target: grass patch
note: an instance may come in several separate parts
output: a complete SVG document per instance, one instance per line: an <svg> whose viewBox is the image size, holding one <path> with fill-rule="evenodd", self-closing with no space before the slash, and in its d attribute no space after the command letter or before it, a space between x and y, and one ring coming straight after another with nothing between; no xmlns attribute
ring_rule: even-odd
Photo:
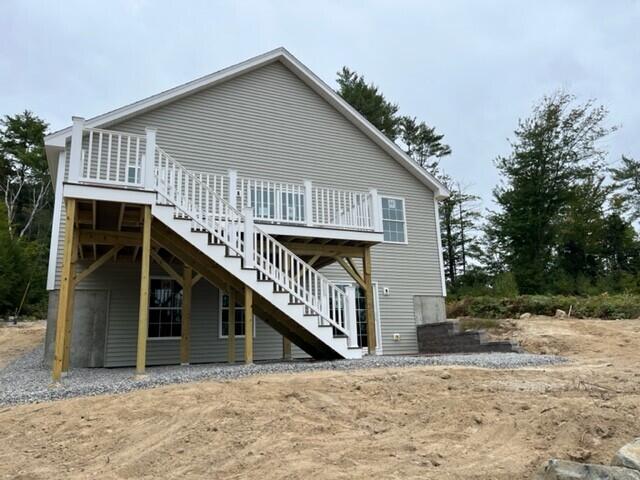
<svg viewBox="0 0 640 480"><path fill-rule="evenodd" d="M484 318L479 319L475 318L464 318L460 320L459 324L462 331L474 330L478 330L482 329L487 330L496 330L501 328L501 323L498 319Z"/></svg>
<svg viewBox="0 0 640 480"><path fill-rule="evenodd" d="M546 315L553 316L558 308L567 312L571 311L571 316L579 318L624 319L640 318L640 295L612 295L604 294L596 296L587 297L548 295L525 295L508 298L499 298L486 296L468 297L452 301L447 304L447 314L449 318L472 317L487 319L516 318L525 313L530 313L534 315Z"/></svg>

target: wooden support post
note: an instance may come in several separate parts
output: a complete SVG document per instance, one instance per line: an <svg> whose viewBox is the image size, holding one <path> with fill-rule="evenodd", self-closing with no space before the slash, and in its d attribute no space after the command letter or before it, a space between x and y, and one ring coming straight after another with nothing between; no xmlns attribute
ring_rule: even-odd
<svg viewBox="0 0 640 480"><path fill-rule="evenodd" d="M149 298L150 267L151 249L151 206L145 204L144 209L143 232L141 267L140 294L137 349L136 373L140 375L145 373L146 361L146 349L148 330Z"/></svg>
<svg viewBox="0 0 640 480"><path fill-rule="evenodd" d="M69 281L69 294L67 308L65 327L64 348L62 369L63 373L68 371L70 363L71 346L73 319L73 314L75 299L75 290L79 281L76 277L76 266L78 258L78 243L79 233L74 220L74 231L72 236L73 238L71 248L71 275Z"/></svg>
<svg viewBox="0 0 640 480"><path fill-rule="evenodd" d="M370 355L374 355L376 351L376 331L374 305L374 299L372 279L371 256L370 246L364 247L363 258L363 265L364 281L366 286L365 291L366 316L368 348Z"/></svg>
<svg viewBox="0 0 640 480"><path fill-rule="evenodd" d="M283 353L282 355L284 360L291 360L292 358L291 345L291 341L287 338L283 336L283 343L282 345Z"/></svg>
<svg viewBox="0 0 640 480"><path fill-rule="evenodd" d="M52 377L55 382L60 379L63 368L64 355L67 317L69 313L69 302L71 294L72 284L72 277L75 272L72 271L73 239L75 226L76 200L68 197L65 201L66 212L65 225L65 235L62 272L59 294L54 357Z"/></svg>
<svg viewBox="0 0 640 480"><path fill-rule="evenodd" d="M189 364L190 352L190 330L192 295L192 283L193 271L191 267L185 264L183 272L183 278L182 285L183 289L182 304L181 333L180 353L181 359L181 364L185 365Z"/></svg>
<svg viewBox="0 0 640 480"><path fill-rule="evenodd" d="M244 292L244 306L245 328L245 344L244 355L245 363L249 364L253 363L253 292L251 288L245 285Z"/></svg>
<svg viewBox="0 0 640 480"><path fill-rule="evenodd" d="M236 359L235 327L236 305L236 295L235 291L231 288L227 288L228 294L227 292L229 305L228 312L228 362L231 364L235 363Z"/></svg>

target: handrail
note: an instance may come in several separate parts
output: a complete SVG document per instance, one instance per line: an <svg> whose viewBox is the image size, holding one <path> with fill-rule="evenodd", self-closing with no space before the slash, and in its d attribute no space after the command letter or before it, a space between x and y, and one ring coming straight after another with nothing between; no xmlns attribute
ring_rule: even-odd
<svg viewBox="0 0 640 480"><path fill-rule="evenodd" d="M348 336L346 324L346 314L347 302L345 293L324 276L263 230L253 225L253 218L248 218L230 204L212 188L163 150L156 146L155 165L155 181L157 191L185 215L191 218L194 223L211 234L216 239L245 259L246 263L253 266L264 276L304 304L307 311L317 315L323 320Z"/></svg>

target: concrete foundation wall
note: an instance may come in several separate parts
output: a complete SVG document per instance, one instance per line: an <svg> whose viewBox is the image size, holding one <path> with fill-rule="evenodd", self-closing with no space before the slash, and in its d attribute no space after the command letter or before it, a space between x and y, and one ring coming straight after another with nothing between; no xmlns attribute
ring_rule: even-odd
<svg viewBox="0 0 640 480"><path fill-rule="evenodd" d="M420 325L436 323L440 323L446 321L446 315L445 298L441 296L433 296L417 295L413 297L415 321L416 325Z"/></svg>
<svg viewBox="0 0 640 480"><path fill-rule="evenodd" d="M105 360L105 346L109 305L109 290L77 290L75 294L70 363L71 367L103 367ZM55 334L57 318L58 298L58 290L49 292L48 316L45 343L45 364L51 365L53 358L55 346Z"/></svg>

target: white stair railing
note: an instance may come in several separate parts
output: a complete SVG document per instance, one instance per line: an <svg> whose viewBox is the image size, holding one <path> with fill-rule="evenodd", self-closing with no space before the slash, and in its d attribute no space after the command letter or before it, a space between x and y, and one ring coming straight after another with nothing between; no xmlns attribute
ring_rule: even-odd
<svg viewBox="0 0 640 480"><path fill-rule="evenodd" d="M257 269L263 277L272 281L279 287L305 306L306 312L318 315L325 324L331 325L340 332L348 336L347 317L347 301L345 293L321 274L268 234L253 224L253 219L250 208L244 211L249 215L244 215L229 203L197 175L191 172L170 156L167 152L156 146L155 178L157 191L186 216L191 218L198 228L206 230L216 239L245 260L245 267L252 267Z"/></svg>

